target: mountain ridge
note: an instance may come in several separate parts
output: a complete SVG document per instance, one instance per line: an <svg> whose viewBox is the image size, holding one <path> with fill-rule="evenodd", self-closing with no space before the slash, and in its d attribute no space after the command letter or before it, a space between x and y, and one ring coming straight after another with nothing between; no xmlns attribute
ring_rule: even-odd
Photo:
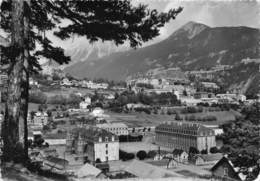
<svg viewBox="0 0 260 181"><path fill-rule="evenodd" d="M208 69L216 65L220 64L234 65L239 63L244 58L259 58L258 42L260 34L258 29L246 27L210 27L199 23L189 22L183 26L172 34L166 39L160 42L139 49L113 53L107 56L105 56L94 61L82 62L73 65L66 68L65 71L77 77L104 78L115 80L124 80L129 75L139 72L144 72L154 68L163 67L167 68L172 67L180 67L185 70L191 70Z"/></svg>

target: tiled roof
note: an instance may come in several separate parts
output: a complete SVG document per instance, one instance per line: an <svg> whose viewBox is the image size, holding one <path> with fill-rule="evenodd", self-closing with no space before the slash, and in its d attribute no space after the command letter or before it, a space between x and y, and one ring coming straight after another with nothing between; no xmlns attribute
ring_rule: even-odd
<svg viewBox="0 0 260 181"><path fill-rule="evenodd" d="M223 156L224 155L220 153L216 153L214 154L207 154L197 155L200 157L205 161L211 162L209 161L216 161L220 160Z"/></svg>
<svg viewBox="0 0 260 181"><path fill-rule="evenodd" d="M69 162L67 160L55 157L49 156L45 159L48 161L58 165L64 166L65 164L65 166L68 165Z"/></svg>
<svg viewBox="0 0 260 181"><path fill-rule="evenodd" d="M201 135L201 133L205 133L210 134L208 133L214 134L214 131L211 129L206 127L201 124L197 123L189 122L171 121L171 122L164 123L159 125L156 127L156 131L176 132L178 133L179 132L182 130L183 131L188 131L195 132L196 135ZM189 134L188 132L187 134Z"/></svg>
<svg viewBox="0 0 260 181"><path fill-rule="evenodd" d="M74 135L73 136L77 137L77 138L81 136L83 139L85 138L89 140L91 140L98 143L100 136L102 139L103 142L107 136L108 140L108 141L112 141L112 136L114 136L114 140L117 141L118 141L118 137L112 133L107 131L106 130L95 127L91 127L87 128L75 128L70 132Z"/></svg>

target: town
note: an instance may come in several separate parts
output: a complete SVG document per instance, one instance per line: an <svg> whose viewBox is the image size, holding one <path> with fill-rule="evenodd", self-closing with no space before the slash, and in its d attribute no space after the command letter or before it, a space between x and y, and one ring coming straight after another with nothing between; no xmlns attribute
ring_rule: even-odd
<svg viewBox="0 0 260 181"><path fill-rule="evenodd" d="M124 82L117 82L102 80L77 79L58 69L48 73L41 73L30 78L30 86L29 109L27 117L29 155L34 164L39 166L44 170L74 178L107 178L111 179L126 178L163 178L167 177L186 178L214 179L245 180L251 176L257 168L257 164L252 164L247 169L234 166L227 150L225 137L228 133L226 127L244 116L245 109L259 105L260 99L249 99L244 95L234 90L234 92L225 92L217 83L212 82L216 71L225 71L226 67L219 67L209 71L184 72L179 68L172 68L160 71L150 71L145 74L131 76ZM2 72L0 77L2 105L5 99L7 75ZM4 116L4 110L1 110L1 122Z"/></svg>

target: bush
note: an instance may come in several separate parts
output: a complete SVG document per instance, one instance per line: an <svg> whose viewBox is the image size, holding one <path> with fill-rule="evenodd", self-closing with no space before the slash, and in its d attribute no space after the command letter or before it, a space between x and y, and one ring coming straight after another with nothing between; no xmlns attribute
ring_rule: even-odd
<svg viewBox="0 0 260 181"><path fill-rule="evenodd" d="M189 154L199 154L199 150L198 149L194 147L190 147L189 152Z"/></svg>
<svg viewBox="0 0 260 181"><path fill-rule="evenodd" d="M148 158L154 158L156 156L157 152L153 150L152 150L148 152L147 155Z"/></svg>
<svg viewBox="0 0 260 181"><path fill-rule="evenodd" d="M205 148L205 150L203 150L202 149L201 154L208 154L208 152Z"/></svg>
<svg viewBox="0 0 260 181"><path fill-rule="evenodd" d="M218 148L216 147L211 147L210 149L210 153L214 153L212 154L216 153L219 153L220 152Z"/></svg>
<svg viewBox="0 0 260 181"><path fill-rule="evenodd" d="M124 151L120 150L119 151L119 159L123 160L124 161L130 160L135 158L135 155L132 153L128 153Z"/></svg>
<svg viewBox="0 0 260 181"><path fill-rule="evenodd" d="M145 160L143 159L147 158L147 153L143 150L139 151L138 151L136 155L139 159L140 160Z"/></svg>

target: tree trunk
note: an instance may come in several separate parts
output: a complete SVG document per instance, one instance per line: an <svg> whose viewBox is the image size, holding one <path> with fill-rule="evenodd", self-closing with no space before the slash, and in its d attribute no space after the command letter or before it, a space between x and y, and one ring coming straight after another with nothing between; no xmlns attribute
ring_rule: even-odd
<svg viewBox="0 0 260 181"><path fill-rule="evenodd" d="M3 148L3 160L6 161L12 161L10 160L18 161L17 159L21 158L21 150L23 153L22 145L18 142L20 141L19 136L19 120L21 105L21 88L23 71L24 49L24 41L23 37L24 31L23 25L24 5L24 0L12 0L12 17L11 38L11 46L13 54L11 58L10 69L8 73L9 78L8 80L7 97L5 115L3 130L4 147Z"/></svg>
<svg viewBox="0 0 260 181"><path fill-rule="evenodd" d="M30 28L29 25L30 5L30 0L25 0L24 9L25 12L24 17L24 60L22 80L22 84L21 101L21 113L19 121L19 138L21 143L22 143L24 151L24 159L28 159L28 135L27 120L28 110L29 90L29 64L30 54L29 56L30 42L29 32Z"/></svg>

